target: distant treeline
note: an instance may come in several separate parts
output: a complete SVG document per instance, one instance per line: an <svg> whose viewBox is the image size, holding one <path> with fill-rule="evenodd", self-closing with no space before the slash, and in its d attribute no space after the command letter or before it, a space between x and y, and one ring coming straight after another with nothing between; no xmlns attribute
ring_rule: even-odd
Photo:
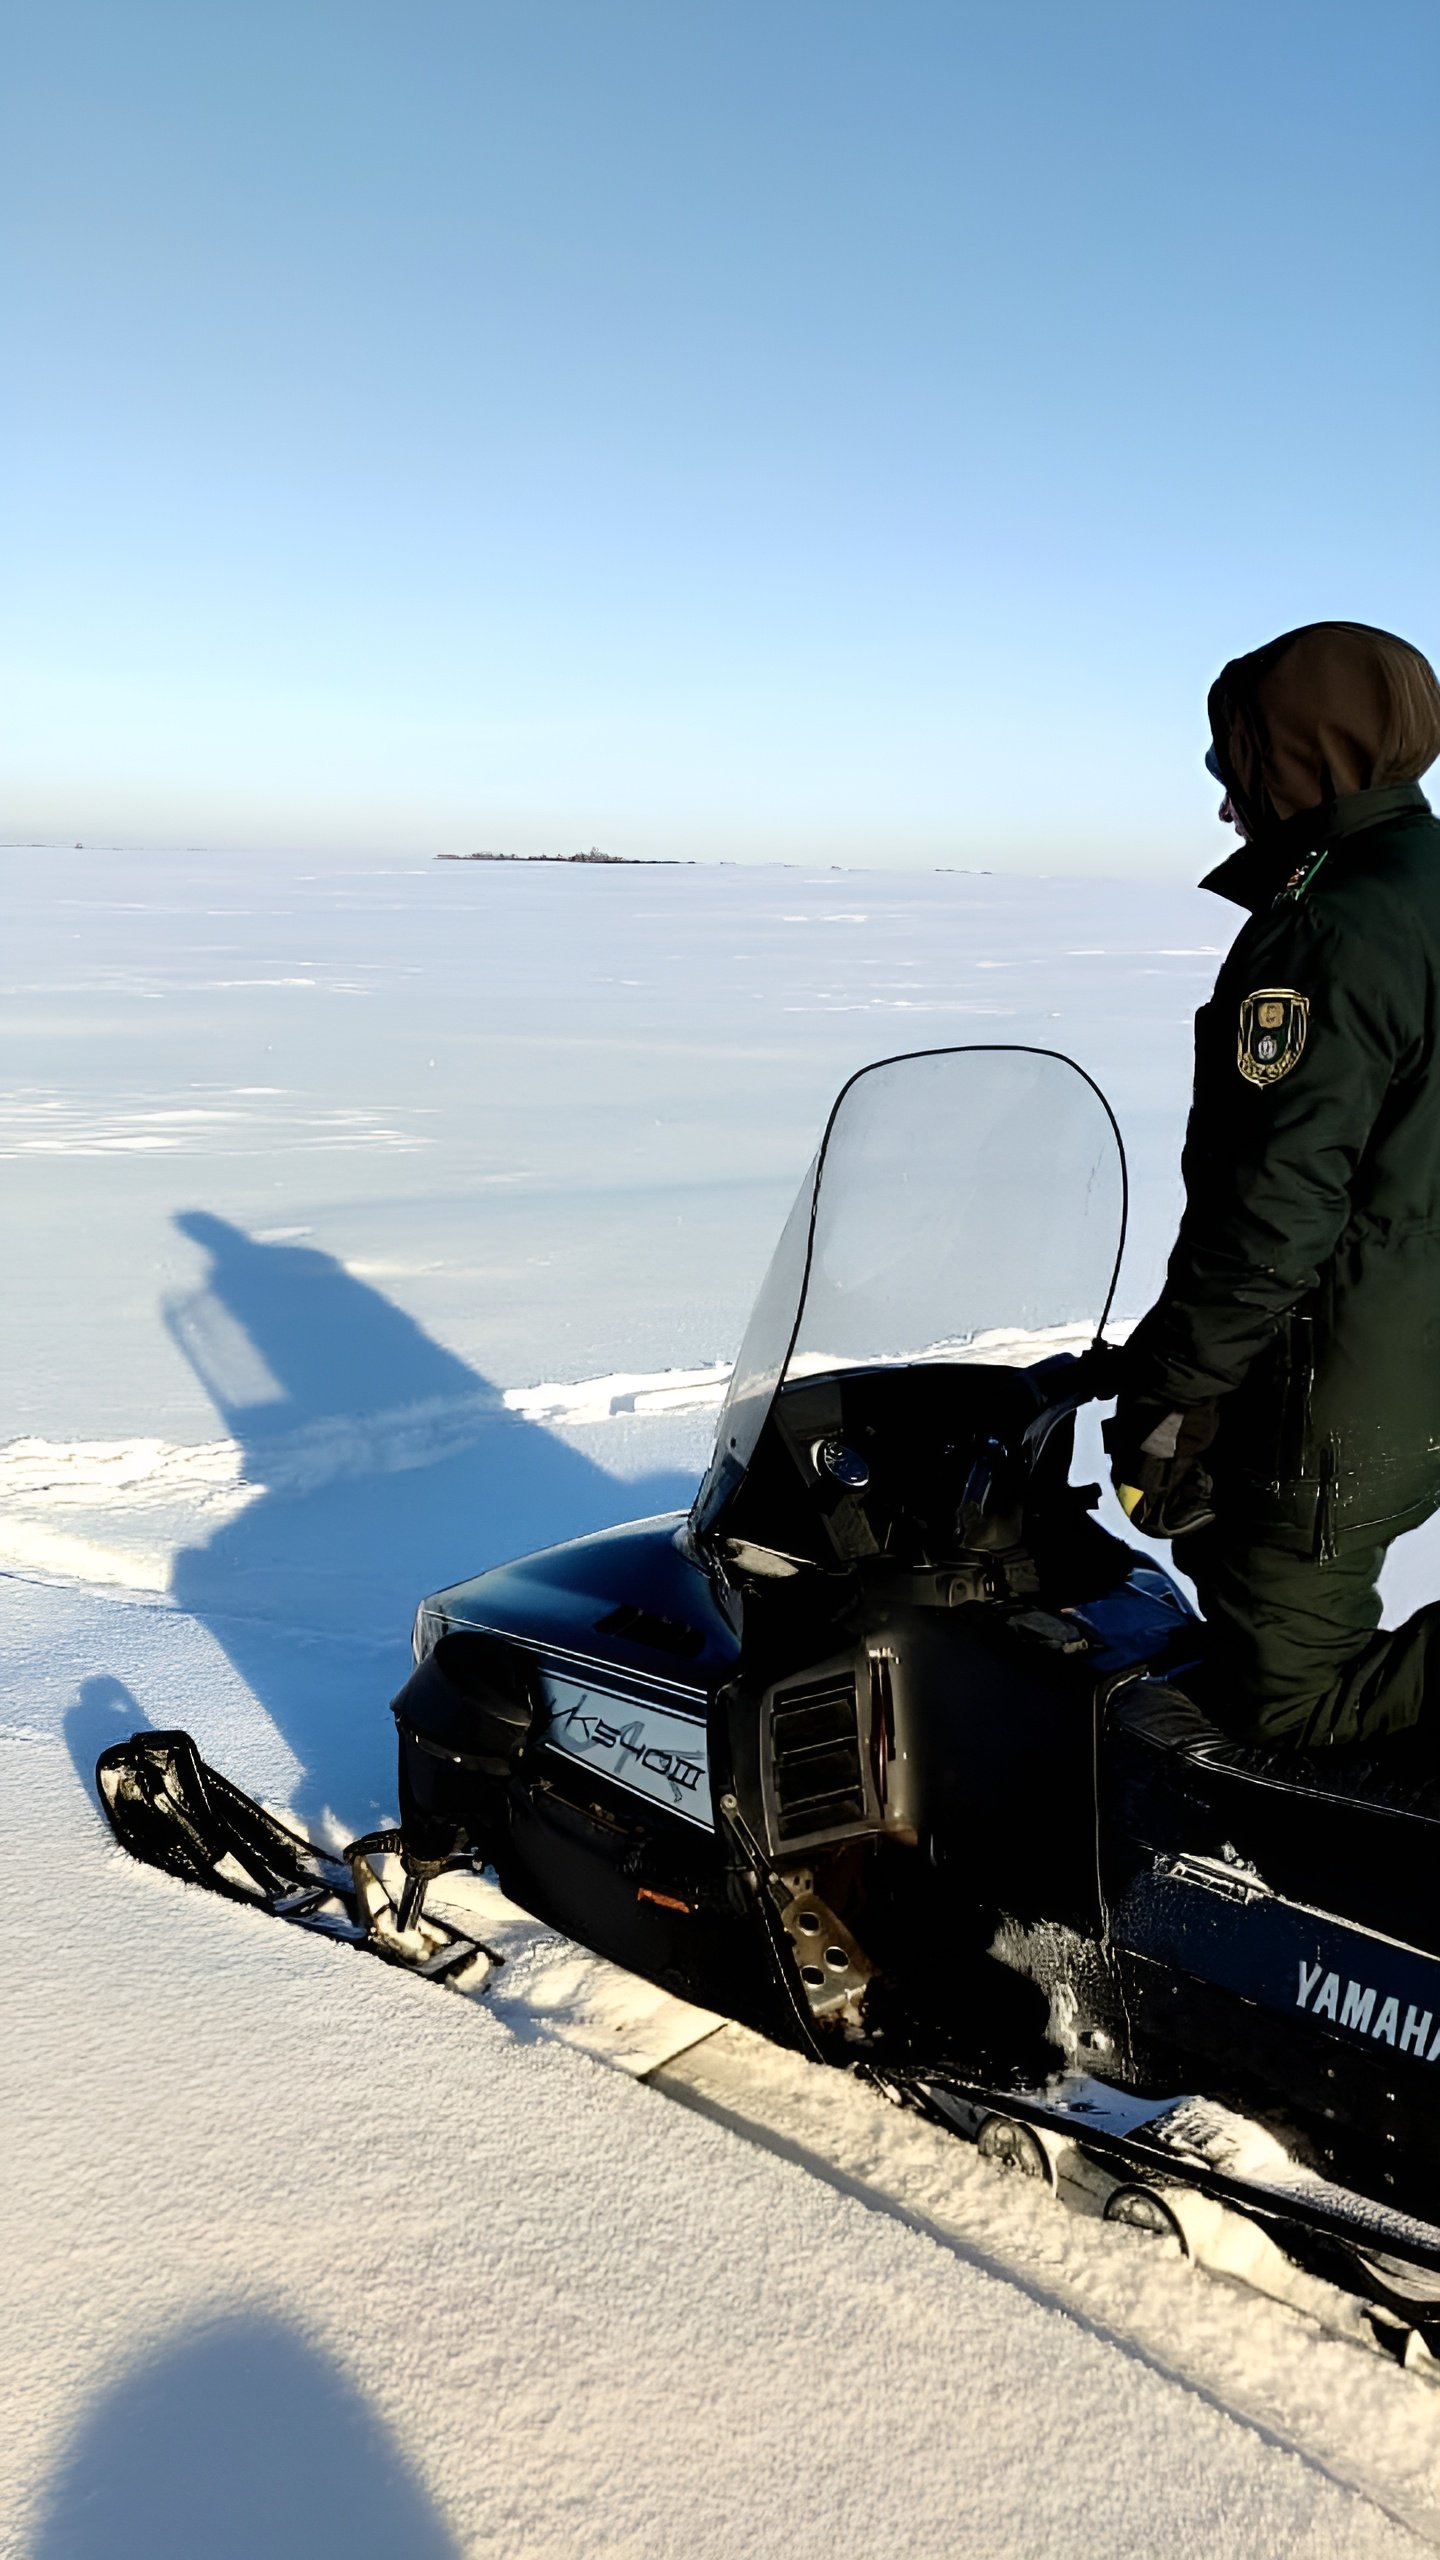
<svg viewBox="0 0 1440 2560"><path fill-rule="evenodd" d="M441 853L435 858L446 861L485 862L570 863L608 865L638 865L646 867L683 867L676 858L614 856L593 846L588 850L566 855L519 855L490 851L478 851L467 854Z"/></svg>

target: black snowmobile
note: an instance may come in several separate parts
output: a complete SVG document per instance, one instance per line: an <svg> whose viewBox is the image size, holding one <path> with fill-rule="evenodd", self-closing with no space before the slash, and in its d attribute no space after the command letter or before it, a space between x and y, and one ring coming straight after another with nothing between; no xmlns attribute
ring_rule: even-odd
<svg viewBox="0 0 1440 2560"><path fill-rule="evenodd" d="M1395 2307L1440 2344L1440 1900L1440 1801L1373 1758L1253 1751L1233 1745L1203 1706L1203 1627L1170 1577L1096 1521L1097 1488L1070 1484L1076 1413L1108 1392L1115 1354L1103 1343L1125 1237L1125 1159L1110 1106L1083 1071L1055 1052L985 1046L908 1055L863 1069L842 1090L760 1292L693 1509L549 1549L425 1599L415 1620L415 1672L397 1699L401 1827L327 1861L205 1768L182 1735L141 1735L103 1755L97 1776L119 1835L142 1856L451 1979L473 1974L475 1949L422 1909L433 1878L481 1862L537 1918L690 2001L875 2080L1018 2166L1047 2171L1059 2141L1105 2167L1116 2217L1184 2230L1174 2199L1186 2193L1253 2215L1305 2261ZM398 1910L376 1883L383 1852L399 1853L406 1879Z"/></svg>

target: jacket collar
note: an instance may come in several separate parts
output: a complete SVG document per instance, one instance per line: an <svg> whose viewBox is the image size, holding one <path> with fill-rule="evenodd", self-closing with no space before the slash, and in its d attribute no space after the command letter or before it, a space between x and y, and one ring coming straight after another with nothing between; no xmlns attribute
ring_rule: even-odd
<svg viewBox="0 0 1440 2560"><path fill-rule="evenodd" d="M1279 895L1304 857L1390 820L1413 813L1430 814L1430 805L1418 783L1409 782L1352 794L1296 814L1243 845L1202 879L1201 886L1257 914Z"/></svg>

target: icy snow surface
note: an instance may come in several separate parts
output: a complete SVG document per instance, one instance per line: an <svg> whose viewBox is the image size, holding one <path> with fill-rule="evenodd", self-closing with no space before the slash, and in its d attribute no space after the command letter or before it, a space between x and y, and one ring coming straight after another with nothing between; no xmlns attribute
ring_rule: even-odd
<svg viewBox="0 0 1440 2560"><path fill-rule="evenodd" d="M324 2550L859 2560L861 2555L1385 2554L1440 2536L1440 2395L1275 2305L1251 2300L1027 2194L832 2074L762 2055L778 2136L765 2148L635 2082L704 2023L497 1911L512 1956L492 2001L460 2000L151 1875L111 1848L87 1788L96 1750L140 1722L184 1723L235 1777L335 1836L393 1813L389 1717L415 1599L506 1554L686 1499L753 1291L835 1085L865 1058L954 1040L1026 1040L1073 1050L1112 1095L1141 1203L1120 1314L1143 1307L1165 1249L1194 1009L1228 933L1225 911L1190 892L964 877L597 869L5 853L0 1143L8 1200L0 1474L5 1918L0 2550L38 2560L289 2560ZM1432 1580L1434 1545L1413 1541L1404 1598Z"/></svg>

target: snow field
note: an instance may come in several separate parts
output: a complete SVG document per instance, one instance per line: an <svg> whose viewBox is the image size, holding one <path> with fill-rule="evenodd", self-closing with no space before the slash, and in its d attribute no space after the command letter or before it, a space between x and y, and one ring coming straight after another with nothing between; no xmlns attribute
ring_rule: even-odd
<svg viewBox="0 0 1440 2560"><path fill-rule="evenodd" d="M666 2102L629 2075L676 2023L531 1949L489 2006L459 2000L138 1870L112 1848L83 1782L101 1744L140 1723L182 1723L237 1780L339 1837L393 1812L390 1720L415 1599L510 1552L687 1498L749 1298L834 1086L863 1057L951 1038L1028 1039L1075 1050L1116 1102L1142 1203L1122 1313L1145 1303L1170 1221L1190 1033L1226 919L1190 893L1079 883L688 871L669 873L3 855L8 918L0 1125L11 1204L0 1447L6 2173L0 2195L8 2319L0 2327L0 2550L34 2560L305 2559L338 2538L419 2555L827 2555L1385 2554L1440 2535L1440 2396L1314 2330L992 2183L956 2144L949 2202L933 2145L839 2080L786 2062L776 2105L796 2148L820 2160L838 2121L848 2188ZM909 2224L854 2193L864 2158L908 2198Z"/></svg>

